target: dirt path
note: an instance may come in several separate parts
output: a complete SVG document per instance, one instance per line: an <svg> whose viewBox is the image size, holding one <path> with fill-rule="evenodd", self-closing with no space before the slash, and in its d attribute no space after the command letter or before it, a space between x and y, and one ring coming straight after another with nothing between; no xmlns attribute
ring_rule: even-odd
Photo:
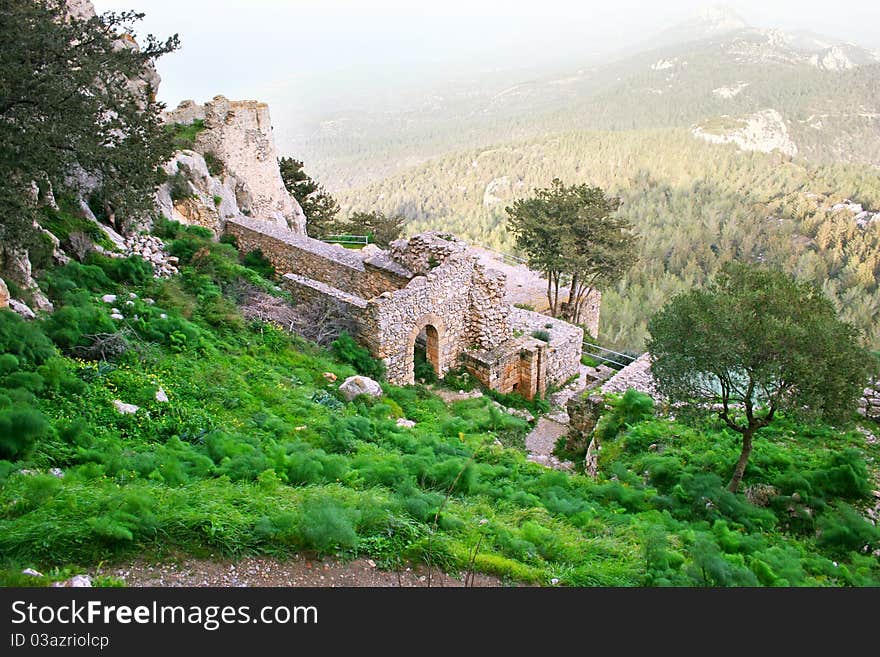
<svg viewBox="0 0 880 657"><path fill-rule="evenodd" d="M157 562L140 559L133 562L118 564L102 573L124 579L127 586L190 587L428 587L427 567L404 567L400 572L380 570L372 560L360 559L349 562L309 559L298 555L285 561L263 557L253 557L235 561L212 558L198 559L189 557L165 558ZM433 569L431 587L464 587L464 577L457 578ZM477 573L473 577L473 585L479 587L498 587L506 585L499 578Z"/></svg>
<svg viewBox="0 0 880 657"><path fill-rule="evenodd" d="M528 460L551 468L563 470L572 470L575 465L567 461L562 461L552 454L557 440L568 432L568 427L546 417L541 417L535 427L526 437L526 448L528 452Z"/></svg>

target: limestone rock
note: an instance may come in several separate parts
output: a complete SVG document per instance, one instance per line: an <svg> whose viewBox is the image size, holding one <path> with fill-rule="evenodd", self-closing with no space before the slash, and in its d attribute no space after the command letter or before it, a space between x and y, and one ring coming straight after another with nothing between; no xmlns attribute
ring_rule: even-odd
<svg viewBox="0 0 880 657"><path fill-rule="evenodd" d="M56 582L52 584L52 587L63 587L80 588L91 587L93 586L91 577L88 575L76 575L62 582Z"/></svg>
<svg viewBox="0 0 880 657"><path fill-rule="evenodd" d="M164 389L159 387L155 394L155 398L157 402L162 403L168 403L169 399Z"/></svg>
<svg viewBox="0 0 880 657"><path fill-rule="evenodd" d="M378 397L382 395L382 389L379 383L368 377L357 375L348 378L340 385L339 389L347 401L351 401L359 395L364 394L373 397Z"/></svg>
<svg viewBox="0 0 880 657"><path fill-rule="evenodd" d="M35 314L32 309L22 302L14 299L9 299L8 307L27 320L32 320L36 318Z"/></svg>
<svg viewBox="0 0 880 657"><path fill-rule="evenodd" d="M117 300L117 295L113 294L106 294L101 297L101 299L104 303L111 304L116 302Z"/></svg>
<svg viewBox="0 0 880 657"><path fill-rule="evenodd" d="M8 289L5 283L1 277L0 280L0 309L8 307L10 298Z"/></svg>
<svg viewBox="0 0 880 657"><path fill-rule="evenodd" d="M255 101L232 101L222 96L216 96L199 109L189 100L165 116L169 122L190 123L199 118L204 119L205 129L196 137L195 150L202 155L210 153L222 163L224 170L222 187L234 193L229 197L220 190L216 193L224 199L220 205L220 214L230 209L223 207L227 201L233 202L238 213L273 223L301 235L305 234L306 217L298 203L286 190L280 175L268 105Z"/></svg>
<svg viewBox="0 0 880 657"><path fill-rule="evenodd" d="M398 418L395 424L399 427L406 428L412 428L416 426L416 422L405 418Z"/></svg>
<svg viewBox="0 0 880 657"><path fill-rule="evenodd" d="M123 415L130 414L136 414L140 408L137 405L125 403L117 399L113 401L114 407L118 413Z"/></svg>
<svg viewBox="0 0 880 657"><path fill-rule="evenodd" d="M23 575L26 575L34 577L43 577L43 574L36 570L31 568L25 568L25 569L21 571Z"/></svg>

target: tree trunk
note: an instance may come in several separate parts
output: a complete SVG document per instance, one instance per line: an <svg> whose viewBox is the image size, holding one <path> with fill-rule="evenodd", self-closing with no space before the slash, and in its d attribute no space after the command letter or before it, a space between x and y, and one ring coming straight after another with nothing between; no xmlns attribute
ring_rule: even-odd
<svg viewBox="0 0 880 657"><path fill-rule="evenodd" d="M742 451L730 482L727 489L735 493L737 492L752 450L752 441L754 430L750 428L743 433Z"/></svg>

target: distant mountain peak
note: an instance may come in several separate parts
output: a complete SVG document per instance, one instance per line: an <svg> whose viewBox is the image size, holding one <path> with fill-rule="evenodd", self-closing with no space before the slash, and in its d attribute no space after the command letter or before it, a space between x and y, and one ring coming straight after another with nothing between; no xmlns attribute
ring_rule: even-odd
<svg viewBox="0 0 880 657"><path fill-rule="evenodd" d="M709 36L749 28L749 24L731 8L724 5L716 5L701 9L693 19L684 23L683 25L691 25L694 27L700 28L705 36Z"/></svg>
<svg viewBox="0 0 880 657"><path fill-rule="evenodd" d="M749 24L730 8L723 5L716 5L703 8L689 19L665 29L655 37L649 40L645 45L649 47L657 47L714 38L724 35L749 29Z"/></svg>

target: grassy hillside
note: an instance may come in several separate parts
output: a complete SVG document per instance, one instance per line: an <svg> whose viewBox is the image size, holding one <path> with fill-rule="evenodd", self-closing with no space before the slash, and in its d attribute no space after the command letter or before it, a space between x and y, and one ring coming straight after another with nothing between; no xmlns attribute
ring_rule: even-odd
<svg viewBox="0 0 880 657"><path fill-rule="evenodd" d="M771 155L741 152L734 147L707 144L693 138L687 130L641 130L624 132L575 132L471 151L439 159L339 197L344 211L377 208L389 214L399 212L412 219L408 232L434 228L451 231L475 242L512 251L513 237L505 231L505 206L559 177L569 184L589 181L622 198L621 210L642 236L640 262L616 288L604 291L600 336L610 344L637 351L642 348L647 317L674 293L707 280L723 263L732 259L771 263L821 284L845 317L863 329L874 347L880 346L880 293L877 288L880 229L876 223L860 229L847 211L832 212L833 204L847 198L880 210L880 174L875 168L849 164L818 164Z"/></svg>
<svg viewBox="0 0 880 657"><path fill-rule="evenodd" d="M759 439L744 482L754 493L774 486L772 495L734 496L722 487L737 454L737 437L715 423L692 430L665 418L649 418L621 432L602 452L601 477L596 481L530 464L516 445L528 427L524 421L499 412L484 397L447 405L422 386L383 386L384 396L345 403L325 372L344 378L363 354L332 353L293 337L275 325L245 321L234 302L243 283L279 295L273 284L240 263L233 245L213 243L201 228L164 227L170 250L181 258L181 274L169 280L152 280L148 266L137 257L121 260L96 257L49 271L42 282L58 308L48 319L27 323L8 311L0 311L0 512L0 558L7 583L19 581L20 568L90 567L140 553L290 554L297 551L347 556L368 555L387 568L409 559L456 571L472 567L517 581L571 585L880 585L880 562L869 551L880 548L878 530L859 515L870 502L871 479L880 451L859 433L781 422ZM140 406L135 414L119 414L113 400ZM395 419L404 416L417 422L414 429L398 428ZM109 318L114 303L126 319ZM118 295L112 304L100 300L105 293ZM161 387L170 401L156 399Z"/></svg>

